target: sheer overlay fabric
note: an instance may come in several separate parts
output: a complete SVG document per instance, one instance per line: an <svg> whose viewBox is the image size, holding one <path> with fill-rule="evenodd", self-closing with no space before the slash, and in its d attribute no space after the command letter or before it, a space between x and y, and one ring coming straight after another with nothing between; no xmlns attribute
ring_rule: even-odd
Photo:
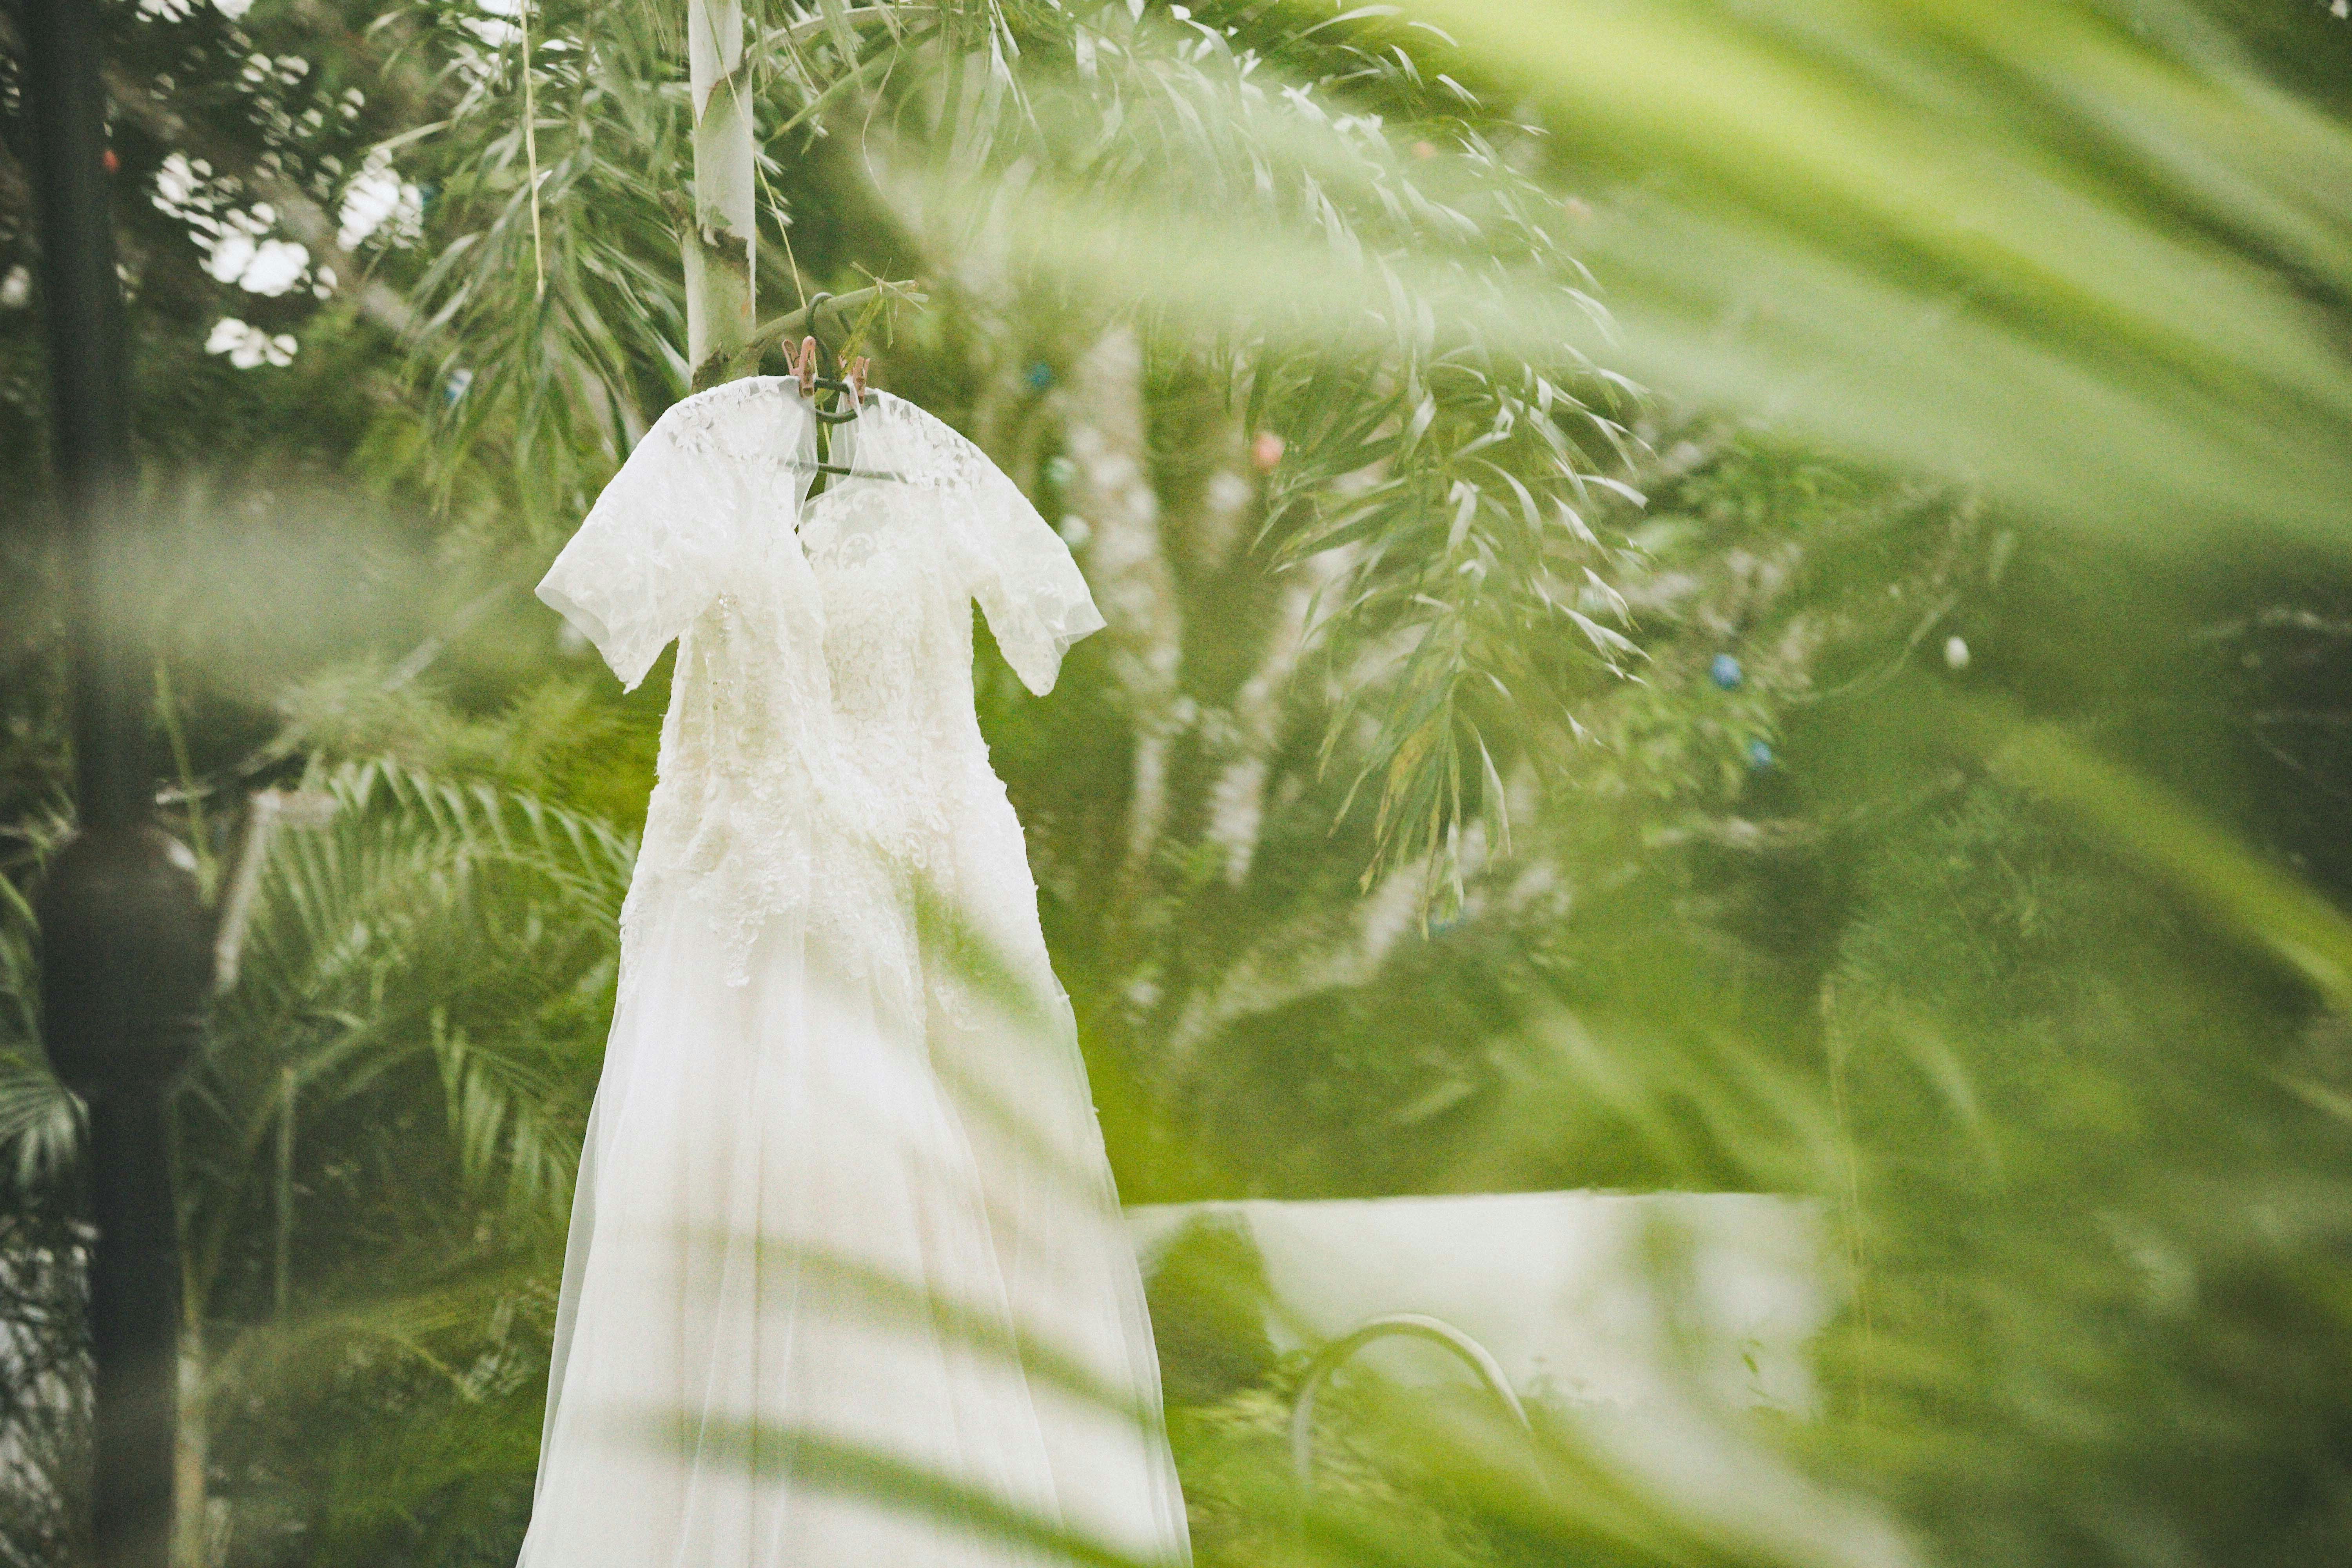
<svg viewBox="0 0 2352 1568"><path fill-rule="evenodd" d="M981 451L917 407L884 393L834 438L835 458L899 480L847 479L810 500L815 424L790 378L751 378L688 398L666 414L614 479L538 589L634 688L673 637L679 648L644 842L624 912L618 999L574 1197L534 1507L519 1568L1008 1568L1046 1562L1056 1533L1151 1563L1188 1559L1181 1502L1162 1428L1151 1334L1063 991L1047 963L1020 824L991 764L973 713L971 604L977 600L1013 668L1040 696L1052 689L1066 648L1103 624L1068 550Z"/></svg>

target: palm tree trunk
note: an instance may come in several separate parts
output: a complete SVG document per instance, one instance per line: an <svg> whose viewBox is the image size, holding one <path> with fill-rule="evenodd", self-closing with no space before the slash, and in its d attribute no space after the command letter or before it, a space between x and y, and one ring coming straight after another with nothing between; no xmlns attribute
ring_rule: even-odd
<svg viewBox="0 0 2352 1568"><path fill-rule="evenodd" d="M1159 499L1150 480L1142 342L1132 327L1121 322L1108 328L1077 359L1071 371L1066 448L1076 466L1070 500L1090 527L1089 574L1110 625L1113 676L1126 690L1137 731L1126 847L1115 884L1117 907L1140 910L1147 901L1139 897L1152 849L1160 841L1169 807L1168 773L1172 748L1183 725L1177 717L1183 629L1175 578L1162 547Z"/></svg>
<svg viewBox="0 0 2352 1568"><path fill-rule="evenodd" d="M192 1323L184 1333L179 1362L179 1417L174 1455L174 1525L170 1557L172 1568L215 1568L211 1500L207 1488L209 1423L205 1402L201 1327Z"/></svg>
<svg viewBox="0 0 2352 1568"><path fill-rule="evenodd" d="M744 52L744 26L740 0L688 0L690 81L694 107L692 217L682 238L688 317L688 361L697 373L713 358L732 358L751 341L754 323L754 178L751 100Z"/></svg>

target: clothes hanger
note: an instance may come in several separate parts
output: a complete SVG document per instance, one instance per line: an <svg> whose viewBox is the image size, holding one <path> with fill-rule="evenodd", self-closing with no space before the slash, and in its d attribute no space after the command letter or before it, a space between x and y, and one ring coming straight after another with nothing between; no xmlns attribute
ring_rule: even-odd
<svg viewBox="0 0 2352 1568"><path fill-rule="evenodd" d="M823 369L834 357L832 349L813 331L803 339L791 363L791 372L820 427L849 425L863 414L870 361L862 355L850 362L837 377L823 374ZM793 468L813 469L821 485L824 476L904 483L904 476L893 471L865 469L823 461L823 453L814 464L795 459ZM806 309L807 324L813 329L820 325L818 310L835 296L821 291L811 299ZM829 409L816 401L821 391L835 395Z"/></svg>

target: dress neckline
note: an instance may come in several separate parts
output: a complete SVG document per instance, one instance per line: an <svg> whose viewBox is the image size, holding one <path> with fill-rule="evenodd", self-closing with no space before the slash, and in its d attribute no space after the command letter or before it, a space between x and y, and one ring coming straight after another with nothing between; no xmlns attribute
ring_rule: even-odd
<svg viewBox="0 0 2352 1568"><path fill-rule="evenodd" d="M855 490L861 492L879 481L866 474L831 475L824 489L814 495L808 493L817 476L813 471L795 479L799 489L795 533L830 500ZM871 389L866 394L870 405L855 423L835 427L837 431L850 433L850 452L845 460L835 454L835 460L855 468L858 450L864 444L859 427L865 421L887 414L903 402L881 389ZM804 399L798 401L806 418L796 440L796 457L813 465L816 460L816 422ZM788 375L755 378L787 390L798 400L797 379Z"/></svg>

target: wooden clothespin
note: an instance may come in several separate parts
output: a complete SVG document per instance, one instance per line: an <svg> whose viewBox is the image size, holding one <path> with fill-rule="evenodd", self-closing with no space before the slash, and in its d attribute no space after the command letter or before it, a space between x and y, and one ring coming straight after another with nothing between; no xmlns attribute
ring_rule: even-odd
<svg viewBox="0 0 2352 1568"><path fill-rule="evenodd" d="M868 357L859 356L849 363L845 379L847 384L854 408L861 408L866 391L866 383L870 363Z"/></svg>
<svg viewBox="0 0 2352 1568"><path fill-rule="evenodd" d="M817 341L813 335L804 337L792 365L793 374L800 384L803 398L813 401L816 391L815 384L817 374Z"/></svg>

